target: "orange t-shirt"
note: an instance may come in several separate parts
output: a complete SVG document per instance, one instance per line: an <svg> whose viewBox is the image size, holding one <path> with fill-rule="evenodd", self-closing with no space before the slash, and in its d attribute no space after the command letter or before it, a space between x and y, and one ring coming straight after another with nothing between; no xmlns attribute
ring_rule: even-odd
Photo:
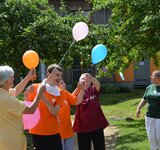
<svg viewBox="0 0 160 150"><path fill-rule="evenodd" d="M51 114L46 106L43 102L43 101L40 100L38 107L40 112L40 119L37 125L33 128L29 130L29 133L39 135L52 135L56 134L60 132L59 130L59 126L57 118L57 116L55 116L51 115ZM54 96L46 92L44 94L49 101L54 105L52 106L61 105L61 103L60 96ZM39 84L33 84L32 86L34 87L34 91L28 94L27 99L27 100L32 101L33 101L36 95L36 92Z"/></svg>
<svg viewBox="0 0 160 150"><path fill-rule="evenodd" d="M61 95L60 97L61 101L61 105L60 110L58 114L58 116L60 120L60 134L62 139L64 139L69 138L73 136L73 130L71 121L70 112L70 105L75 105L77 101L77 98L67 91L65 90L61 90Z"/></svg>

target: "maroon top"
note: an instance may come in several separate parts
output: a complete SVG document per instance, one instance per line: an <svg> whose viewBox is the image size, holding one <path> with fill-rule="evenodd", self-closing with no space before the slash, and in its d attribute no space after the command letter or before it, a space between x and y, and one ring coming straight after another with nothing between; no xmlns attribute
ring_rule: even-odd
<svg viewBox="0 0 160 150"><path fill-rule="evenodd" d="M83 100L81 104L77 106L76 111L75 119L73 127L74 132L77 132L82 133L95 131L99 129L103 129L109 125L109 124L104 115L100 106L99 99L100 94L96 89L94 85L88 88L87 91L84 95Z"/></svg>

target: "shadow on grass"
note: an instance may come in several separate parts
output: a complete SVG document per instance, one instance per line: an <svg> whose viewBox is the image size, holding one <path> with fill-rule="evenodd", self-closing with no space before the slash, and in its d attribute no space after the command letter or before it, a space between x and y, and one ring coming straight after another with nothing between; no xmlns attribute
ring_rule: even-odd
<svg viewBox="0 0 160 150"><path fill-rule="evenodd" d="M116 148L117 146L116 150L129 149L135 149L131 147L128 147L134 143L136 145L138 143L142 143L148 139L147 136L146 130L145 127L145 123L144 118L143 120L139 120L129 121L130 122L125 121L117 122L116 125L120 131L117 139Z"/></svg>
<svg viewBox="0 0 160 150"><path fill-rule="evenodd" d="M100 100L100 104L104 106L109 105L114 105L118 103L126 101L130 99L137 98L142 98L143 94L144 94L144 90L136 90L132 91L128 93L117 93L111 94L105 93L107 94L101 93Z"/></svg>

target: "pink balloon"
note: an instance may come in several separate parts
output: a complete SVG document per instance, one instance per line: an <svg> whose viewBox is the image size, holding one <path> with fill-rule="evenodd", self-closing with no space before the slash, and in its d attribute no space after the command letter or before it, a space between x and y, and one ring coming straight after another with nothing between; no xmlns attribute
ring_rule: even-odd
<svg viewBox="0 0 160 150"><path fill-rule="evenodd" d="M88 35L89 29L87 24L83 22L79 22L75 24L72 30L72 33L74 40L79 41L83 39Z"/></svg>
<svg viewBox="0 0 160 150"><path fill-rule="evenodd" d="M24 130L31 129L36 126L39 121L40 117L40 112L38 108L37 108L35 112L32 114L23 114L23 126ZM25 101L25 103L28 107L29 106L33 103L29 101Z"/></svg>

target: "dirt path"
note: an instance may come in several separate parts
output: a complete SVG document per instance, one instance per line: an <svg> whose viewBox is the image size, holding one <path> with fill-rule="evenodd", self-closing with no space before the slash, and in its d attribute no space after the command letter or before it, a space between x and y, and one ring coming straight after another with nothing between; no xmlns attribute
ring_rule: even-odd
<svg viewBox="0 0 160 150"><path fill-rule="evenodd" d="M107 127L104 131L105 139L105 146L106 148L104 149L109 150L115 150L116 141L118 134L118 129L117 128L113 126L111 126ZM73 150L78 150L77 141L77 137L75 133L74 138L75 138L74 141L75 141L74 145L75 149ZM93 150L93 146L92 149Z"/></svg>

